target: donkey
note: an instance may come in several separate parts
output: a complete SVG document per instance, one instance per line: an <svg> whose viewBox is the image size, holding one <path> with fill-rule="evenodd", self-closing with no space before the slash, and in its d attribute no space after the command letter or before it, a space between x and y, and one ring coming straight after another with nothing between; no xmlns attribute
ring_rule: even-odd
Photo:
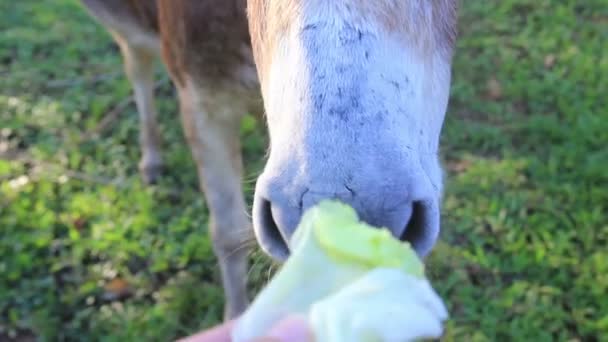
<svg viewBox="0 0 608 342"><path fill-rule="evenodd" d="M442 192L442 171L438 156L439 140L449 96L452 54L456 35L456 0L156 0L83 0L90 13L107 28L121 49L127 74L132 83L140 119L142 157L139 165L144 181L154 182L162 165L159 130L155 117L152 62L157 54L161 56L177 90L183 128L197 167L200 183L210 211L209 230L221 271L226 297L225 318L232 318L247 307L246 284L248 248L241 247L254 237L265 252L278 261L288 258L290 239L304 211L324 199L338 199L353 206L365 222L387 228L394 236L411 243L421 257L427 256L439 234L439 211ZM242 163L238 135L241 116L248 111L265 112L270 142L267 163L256 184L251 227L242 190Z"/></svg>

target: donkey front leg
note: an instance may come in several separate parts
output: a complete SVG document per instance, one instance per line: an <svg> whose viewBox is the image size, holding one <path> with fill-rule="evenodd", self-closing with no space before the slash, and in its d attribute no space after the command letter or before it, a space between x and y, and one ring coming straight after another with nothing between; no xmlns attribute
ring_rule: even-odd
<svg viewBox="0 0 608 342"><path fill-rule="evenodd" d="M126 73L132 84L136 104L139 116L140 130L140 143L142 154L139 164L139 169L143 179L146 184L151 184L157 181L161 173L163 164L160 152L161 140L158 125L156 119L156 108L154 102L154 61L159 53L146 47L137 46L131 43L119 36L115 35L115 39L119 45L123 56L125 69Z"/></svg>
<svg viewBox="0 0 608 342"><path fill-rule="evenodd" d="M200 87L189 82L182 87L178 87L183 125L198 171L200 183L207 200L210 216L209 229L215 253L218 259L226 298L225 319L234 318L245 310L248 304L246 285L248 256L254 239L248 216L242 189L242 162L239 137L240 118L245 112L245 108L241 106L237 95L233 92Z"/></svg>

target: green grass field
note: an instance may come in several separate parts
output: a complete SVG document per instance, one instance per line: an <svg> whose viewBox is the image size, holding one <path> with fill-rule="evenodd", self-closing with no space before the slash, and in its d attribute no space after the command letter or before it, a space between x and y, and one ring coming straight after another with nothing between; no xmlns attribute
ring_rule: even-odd
<svg viewBox="0 0 608 342"><path fill-rule="evenodd" d="M166 341L214 324L220 319L223 300L216 264L206 232L207 210L197 187L195 169L181 132L173 90L159 63L159 108L169 171L158 186L145 189L138 176L137 116L117 49L106 32L88 17L76 0L22 0L0 2L0 340L93 341ZM442 137L442 156L447 171L441 240L427 264L433 282L447 302L451 316L445 341L608 341L608 37L608 2L604 0L467 0L461 2L460 38L455 58L451 104ZM242 134L247 167L246 194L250 201L256 175L262 167L266 140L262 124L248 117L243 123ZM252 256L251 291L267 280L273 268L259 251Z"/></svg>

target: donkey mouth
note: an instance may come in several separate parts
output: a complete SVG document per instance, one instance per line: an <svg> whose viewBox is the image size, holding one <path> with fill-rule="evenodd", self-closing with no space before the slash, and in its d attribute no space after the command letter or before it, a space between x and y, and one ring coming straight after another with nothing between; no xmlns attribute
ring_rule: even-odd
<svg viewBox="0 0 608 342"><path fill-rule="evenodd" d="M256 235L262 249L273 258L279 261L284 261L288 258L290 253L289 242L292 235L296 228L300 213L298 213L298 220L286 220L282 215L272 208L272 203L266 199L260 198L258 203L254 207L254 226L256 226ZM438 229L438 214L430 202L422 201L414 201L411 206L411 212L406 216L409 217L405 226L395 227L388 227L393 236L401 241L410 243L412 247L417 253L422 258L426 256L432 247L435 241ZM385 226L366 219L362 217L362 221L374 226Z"/></svg>

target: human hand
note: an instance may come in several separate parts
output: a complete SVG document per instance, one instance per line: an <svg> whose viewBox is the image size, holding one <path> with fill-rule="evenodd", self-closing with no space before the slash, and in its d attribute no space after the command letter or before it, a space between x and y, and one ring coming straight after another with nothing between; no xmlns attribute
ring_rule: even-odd
<svg viewBox="0 0 608 342"><path fill-rule="evenodd" d="M312 333L305 318L298 316L289 316L280 322L272 328L265 337L259 338L251 342L313 342ZM236 321L230 321L210 329L192 336L180 340L177 342L231 342L231 333Z"/></svg>

